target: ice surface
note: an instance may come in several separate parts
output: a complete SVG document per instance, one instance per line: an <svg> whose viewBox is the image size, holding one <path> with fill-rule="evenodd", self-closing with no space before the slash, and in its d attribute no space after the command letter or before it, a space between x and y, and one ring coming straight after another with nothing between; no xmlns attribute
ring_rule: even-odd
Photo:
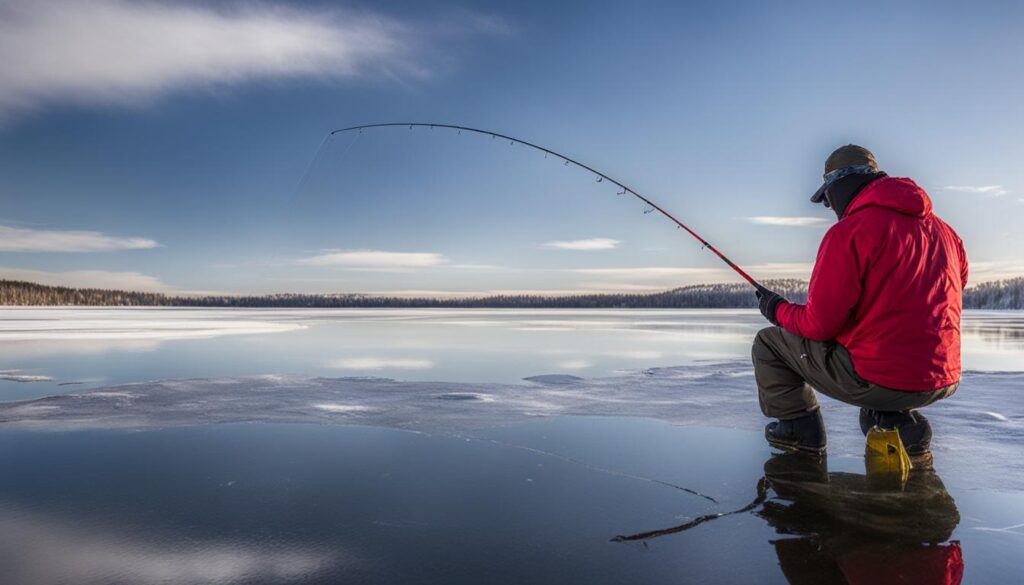
<svg viewBox="0 0 1024 585"><path fill-rule="evenodd" d="M27 401L0 404L0 422L12 425L51 428L140 428L243 421L359 424L431 432L451 433L500 425L528 418L569 415L632 416L665 420L677 424L727 427L759 431L765 421L759 411L749 362L733 361L644 370L618 376L587 379L561 375L539 375L522 384L479 384L436 382L406 382L383 378L332 378L284 375L237 378L170 380L112 387ZM957 395L926 409L935 431L934 449L937 461L951 462L989 488L1024 489L1024 393L1024 373L966 372ZM863 446L854 408L823 398L823 409L828 427L831 455L861 455Z"/></svg>
<svg viewBox="0 0 1024 585"><path fill-rule="evenodd" d="M583 380L583 378L576 376L564 374L547 374L528 377L524 380L541 384L555 385L574 384Z"/></svg>

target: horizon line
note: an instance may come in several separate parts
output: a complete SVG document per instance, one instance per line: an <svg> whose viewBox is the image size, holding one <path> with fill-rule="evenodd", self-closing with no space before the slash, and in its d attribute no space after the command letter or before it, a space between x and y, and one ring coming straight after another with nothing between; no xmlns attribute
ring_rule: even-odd
<svg viewBox="0 0 1024 585"><path fill-rule="evenodd" d="M455 299L481 299L508 296L563 298L587 296L647 296L668 293L676 290L715 286L750 287L746 282L707 282L647 290L574 290L570 289L534 290L528 289L512 290L457 291L423 290L355 292L268 292L264 293L174 290L151 291L114 288L83 287L55 284L44 284L27 280L0 278L0 283L25 284L47 288L61 288L73 290L97 290L126 293L159 295L170 298L214 298L218 297L233 298L264 298L288 296L349 297L401 298L405 299L416 298L436 300ZM993 279L971 284L965 290L989 284L1007 283L1024 278L1023 276ZM793 278L765 279L763 282L787 283L807 285L809 281L805 279Z"/></svg>

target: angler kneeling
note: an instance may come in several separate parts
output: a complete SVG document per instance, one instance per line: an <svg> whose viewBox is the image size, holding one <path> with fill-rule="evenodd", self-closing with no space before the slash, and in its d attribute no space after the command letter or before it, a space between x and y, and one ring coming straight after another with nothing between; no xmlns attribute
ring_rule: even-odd
<svg viewBox="0 0 1024 585"><path fill-rule="evenodd" d="M752 356L762 413L779 420L766 425L765 438L775 447L821 453L826 449L826 435L814 389L840 401L861 407L860 424L865 433L874 426L897 430L910 457L920 460L930 458L931 428L926 418L915 410L954 394L960 381L960 323L963 289L967 284L968 264L962 241L952 229L933 213L928 194L910 179L889 177L879 170L872 152L851 144L837 149L826 159L823 185L810 199L832 209L839 219L821 241L810 282L806 305L789 302L763 286L757 293L761 312L774 326L760 330L753 343Z"/></svg>

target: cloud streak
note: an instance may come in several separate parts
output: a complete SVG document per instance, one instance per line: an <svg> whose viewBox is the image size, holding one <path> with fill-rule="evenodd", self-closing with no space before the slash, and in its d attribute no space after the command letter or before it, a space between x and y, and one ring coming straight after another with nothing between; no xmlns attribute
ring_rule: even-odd
<svg viewBox="0 0 1024 585"><path fill-rule="evenodd" d="M414 33L397 23L378 17L256 3L235 3L219 7L193 3L129 2L121 0L0 0L0 54L14 57L0 60L0 112L37 107L51 101L133 102L176 89L194 87L218 87L254 79L309 77L336 78L375 74L394 76L400 73L425 76L426 71L411 62Z"/></svg>
<svg viewBox="0 0 1024 585"><path fill-rule="evenodd" d="M691 267L618 267L614 268L590 268L572 269L573 273L586 275L630 280L635 279L652 279L673 278L712 273L721 272L721 269L714 269Z"/></svg>
<svg viewBox="0 0 1024 585"><path fill-rule="evenodd" d="M590 238L586 239L563 241L553 241L545 243L541 246L542 248L553 249L579 251L588 251L614 249L621 243L621 241L609 238Z"/></svg>
<svg viewBox="0 0 1024 585"><path fill-rule="evenodd" d="M969 261L969 286L985 282L1014 278L1024 275L1024 259L1004 259L1000 260L980 261Z"/></svg>
<svg viewBox="0 0 1024 585"><path fill-rule="evenodd" d="M610 291L630 291L639 292L659 290L694 284L704 284L735 281L738 277L732 270L726 267L694 267L649 266L645 267L616 267L571 269L572 273L589 277L597 277L602 281L584 283L582 287ZM813 266L808 263L766 263L764 264L743 266L744 270L758 278L795 278L808 279Z"/></svg>
<svg viewBox="0 0 1024 585"><path fill-rule="evenodd" d="M26 269L0 267L0 278L12 280L27 281L45 285L87 288L113 289L146 292L174 292L173 288L163 282L159 278L136 272L119 272L99 270L78 270L62 272L54 272Z"/></svg>
<svg viewBox="0 0 1024 585"><path fill-rule="evenodd" d="M71 231L49 230L0 225L0 252L102 252L123 250L148 249L159 247L159 243L150 239L134 237L116 237L93 231Z"/></svg>
<svg viewBox="0 0 1024 585"><path fill-rule="evenodd" d="M962 192L983 195L989 197L996 197L1004 195L1008 192L1003 185L990 185L976 186L964 185L956 186L952 185L943 187L942 189L947 191Z"/></svg>
<svg viewBox="0 0 1024 585"><path fill-rule="evenodd" d="M437 253L415 252L394 252L375 250L326 250L322 254L298 260L300 264L315 266L332 267L356 270L376 271L403 270L435 267L447 263L445 257Z"/></svg>
<svg viewBox="0 0 1024 585"><path fill-rule="evenodd" d="M784 216L754 216L745 218L747 222L760 225L765 225L789 227L814 227L827 225L829 221L828 219L816 217Z"/></svg>

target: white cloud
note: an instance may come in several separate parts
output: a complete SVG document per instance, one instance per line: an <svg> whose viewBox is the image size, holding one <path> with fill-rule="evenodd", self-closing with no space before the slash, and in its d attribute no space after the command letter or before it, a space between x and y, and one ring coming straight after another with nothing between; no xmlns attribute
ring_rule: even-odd
<svg viewBox="0 0 1024 585"><path fill-rule="evenodd" d="M752 265L745 268L748 273L753 272L775 278L798 278L807 279L809 278L813 267L813 263L764 263L766 264Z"/></svg>
<svg viewBox="0 0 1024 585"><path fill-rule="evenodd" d="M824 218L814 217L784 216L754 216L745 218L748 222L761 225L766 225L790 227L815 227L829 224L830 220Z"/></svg>
<svg viewBox="0 0 1024 585"><path fill-rule="evenodd" d="M302 264L317 266L337 267L354 270L385 271L436 267L444 264L448 261L441 254L421 252L393 252L374 250L328 250L318 255L298 260Z"/></svg>
<svg viewBox="0 0 1024 585"><path fill-rule="evenodd" d="M656 279L690 277L701 275L708 275L720 273L722 269L683 267L623 267L619 268L596 268L572 269L574 273L608 278L629 280L638 279Z"/></svg>
<svg viewBox="0 0 1024 585"><path fill-rule="evenodd" d="M651 267L590 268L570 270L574 273L602 278L604 282L584 283L584 287L611 291L638 292L668 289L681 286L737 281L738 275L728 267L676 267L655 266ZM741 267L748 273L757 279L776 278L794 278L807 279L811 275L812 263L766 263L757 265L748 265ZM644 285L638 285L635 281L643 281Z"/></svg>
<svg viewBox="0 0 1024 585"><path fill-rule="evenodd" d="M452 298L463 298L510 295L531 295L548 296L582 294L591 294L595 291L574 289L497 289L463 290L410 289L401 289L397 290L378 290L367 293L378 296L397 297L429 297Z"/></svg>
<svg viewBox="0 0 1024 585"><path fill-rule="evenodd" d="M1024 259L1017 259L1015 260L977 261L969 261L969 286L980 283L990 281L1000 280L1024 276Z"/></svg>
<svg viewBox="0 0 1024 585"><path fill-rule="evenodd" d="M589 292L612 291L619 293L641 293L660 292L665 290L664 286L657 284L643 284L616 282L588 282L581 284L582 288Z"/></svg>
<svg viewBox="0 0 1024 585"><path fill-rule="evenodd" d="M359 370L404 369L429 369L435 365L431 360L424 359L363 357L361 358L352 358L336 360L328 364L329 368Z"/></svg>
<svg viewBox="0 0 1024 585"><path fill-rule="evenodd" d="M483 271L506 270L511 270L508 268L500 265L482 264L451 264L450 268L462 270L478 270Z"/></svg>
<svg viewBox="0 0 1024 585"><path fill-rule="evenodd" d="M293 77L348 77L371 73L395 76L399 72L422 75L426 73L411 62L413 31L386 19L369 15L261 3L241 2L211 6L200 3L130 2L123 0L5 0L0 3L0 81L0 111L36 107L42 102L71 100L129 102L185 87L218 87L248 80Z"/></svg>
<svg viewBox="0 0 1024 585"><path fill-rule="evenodd" d="M0 251L9 252L95 252L155 248L161 245L152 239L132 237L116 237L93 231L72 231L48 230L0 225Z"/></svg>
<svg viewBox="0 0 1024 585"><path fill-rule="evenodd" d="M136 272L119 272L99 270L78 270L62 272L53 272L25 269L0 267L0 278L12 280L28 281L44 285L126 290L144 292L172 292L172 287L155 277Z"/></svg>
<svg viewBox="0 0 1024 585"><path fill-rule="evenodd" d="M585 239L566 241L557 241L547 242L541 246L545 248L565 250L583 251L615 249L622 241L608 238L590 238Z"/></svg>
<svg viewBox="0 0 1024 585"><path fill-rule="evenodd" d="M742 282L737 274L727 267L642 266L638 267L624 267L518 270L514 280L518 282L552 282L552 288L499 288L475 289L468 287L458 290L416 288L363 290L359 291L381 296L420 297L420 296L457 298L502 295L585 295L599 293L646 293L663 291L682 286L701 284ZM813 265L809 263L763 263L743 266L745 270L757 279L790 278L809 279Z"/></svg>
<svg viewBox="0 0 1024 585"><path fill-rule="evenodd" d="M970 193L984 195L990 197L997 197L1007 194L1007 191L1003 185L991 185L975 186L963 185L961 186L946 186L942 188L943 190Z"/></svg>

